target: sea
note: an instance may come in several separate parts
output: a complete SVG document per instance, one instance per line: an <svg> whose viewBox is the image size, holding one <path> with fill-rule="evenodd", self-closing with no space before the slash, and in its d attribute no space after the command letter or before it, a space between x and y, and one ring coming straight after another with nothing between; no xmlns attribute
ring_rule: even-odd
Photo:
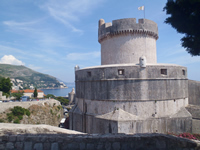
<svg viewBox="0 0 200 150"><path fill-rule="evenodd" d="M75 87L73 86L68 86L68 88L56 89L39 89L43 91L45 95L50 94L52 94L57 97L57 96L61 96L64 97L68 96L68 92L69 93L73 90L71 89Z"/></svg>

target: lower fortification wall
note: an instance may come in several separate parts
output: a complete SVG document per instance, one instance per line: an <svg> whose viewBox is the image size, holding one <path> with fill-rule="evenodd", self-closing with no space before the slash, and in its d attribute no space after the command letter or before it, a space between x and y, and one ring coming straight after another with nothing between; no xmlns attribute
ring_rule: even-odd
<svg viewBox="0 0 200 150"><path fill-rule="evenodd" d="M137 134L133 135L117 134L93 135L85 135L77 134L73 135L65 134L39 134L33 135L35 134L10 135L8 134L0 136L0 149L9 149L32 150L64 150L68 149L73 150L85 150L83 149L90 150L125 150L134 149L149 150L160 149L164 150L183 149L196 149L200 148L199 142L167 135L161 134Z"/></svg>
<svg viewBox="0 0 200 150"><path fill-rule="evenodd" d="M198 81L188 80L188 92L189 104L196 105L200 105L200 81Z"/></svg>
<svg viewBox="0 0 200 150"><path fill-rule="evenodd" d="M12 108L16 106L20 106L27 109L28 108L32 105L45 105L45 103L53 107L53 105L60 105L60 102L54 99L47 99L45 100L35 101L19 102L4 102L0 104L0 113L1 113L10 108Z"/></svg>

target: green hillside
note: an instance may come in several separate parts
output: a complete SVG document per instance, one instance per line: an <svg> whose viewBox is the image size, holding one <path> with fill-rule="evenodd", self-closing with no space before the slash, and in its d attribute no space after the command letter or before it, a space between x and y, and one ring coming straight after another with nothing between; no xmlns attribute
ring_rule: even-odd
<svg viewBox="0 0 200 150"><path fill-rule="evenodd" d="M9 77L12 81L15 86L18 86L22 88L23 89L30 88L30 86L36 87L39 88L60 88L63 84L58 81L55 77L45 74L40 73L30 69L24 66L11 65L7 64L0 64L0 77Z"/></svg>

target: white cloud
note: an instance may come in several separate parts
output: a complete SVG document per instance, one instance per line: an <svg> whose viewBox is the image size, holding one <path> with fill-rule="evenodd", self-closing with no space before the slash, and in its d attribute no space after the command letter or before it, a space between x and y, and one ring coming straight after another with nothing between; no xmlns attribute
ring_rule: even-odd
<svg viewBox="0 0 200 150"><path fill-rule="evenodd" d="M61 0L56 1L54 0L50 0L50 1L45 4L45 5L40 8L42 8L47 11L48 11L51 16L55 19L61 22L67 26L68 27L72 29L72 31L77 32L83 32L79 29L78 29L73 25L72 24L73 21L80 21L80 18L85 15L87 15L101 3L105 0L68 0L67 1Z"/></svg>
<svg viewBox="0 0 200 150"><path fill-rule="evenodd" d="M15 58L14 56L10 55L5 55L0 59L0 63L5 64L19 65L25 65L23 62Z"/></svg>
<svg viewBox="0 0 200 150"><path fill-rule="evenodd" d="M86 60L94 58L96 58L100 57L100 52L98 51L94 51L96 52L82 53L71 53L67 55L67 59L70 60Z"/></svg>

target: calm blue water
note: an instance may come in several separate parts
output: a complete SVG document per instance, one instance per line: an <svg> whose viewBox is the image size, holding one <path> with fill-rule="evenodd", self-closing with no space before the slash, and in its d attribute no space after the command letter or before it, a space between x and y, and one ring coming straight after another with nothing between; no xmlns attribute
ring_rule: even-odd
<svg viewBox="0 0 200 150"><path fill-rule="evenodd" d="M73 90L71 89L75 87L68 87L69 88L59 89L39 89L43 91L45 95L50 94L52 94L56 96L68 96L68 93L72 91Z"/></svg>

